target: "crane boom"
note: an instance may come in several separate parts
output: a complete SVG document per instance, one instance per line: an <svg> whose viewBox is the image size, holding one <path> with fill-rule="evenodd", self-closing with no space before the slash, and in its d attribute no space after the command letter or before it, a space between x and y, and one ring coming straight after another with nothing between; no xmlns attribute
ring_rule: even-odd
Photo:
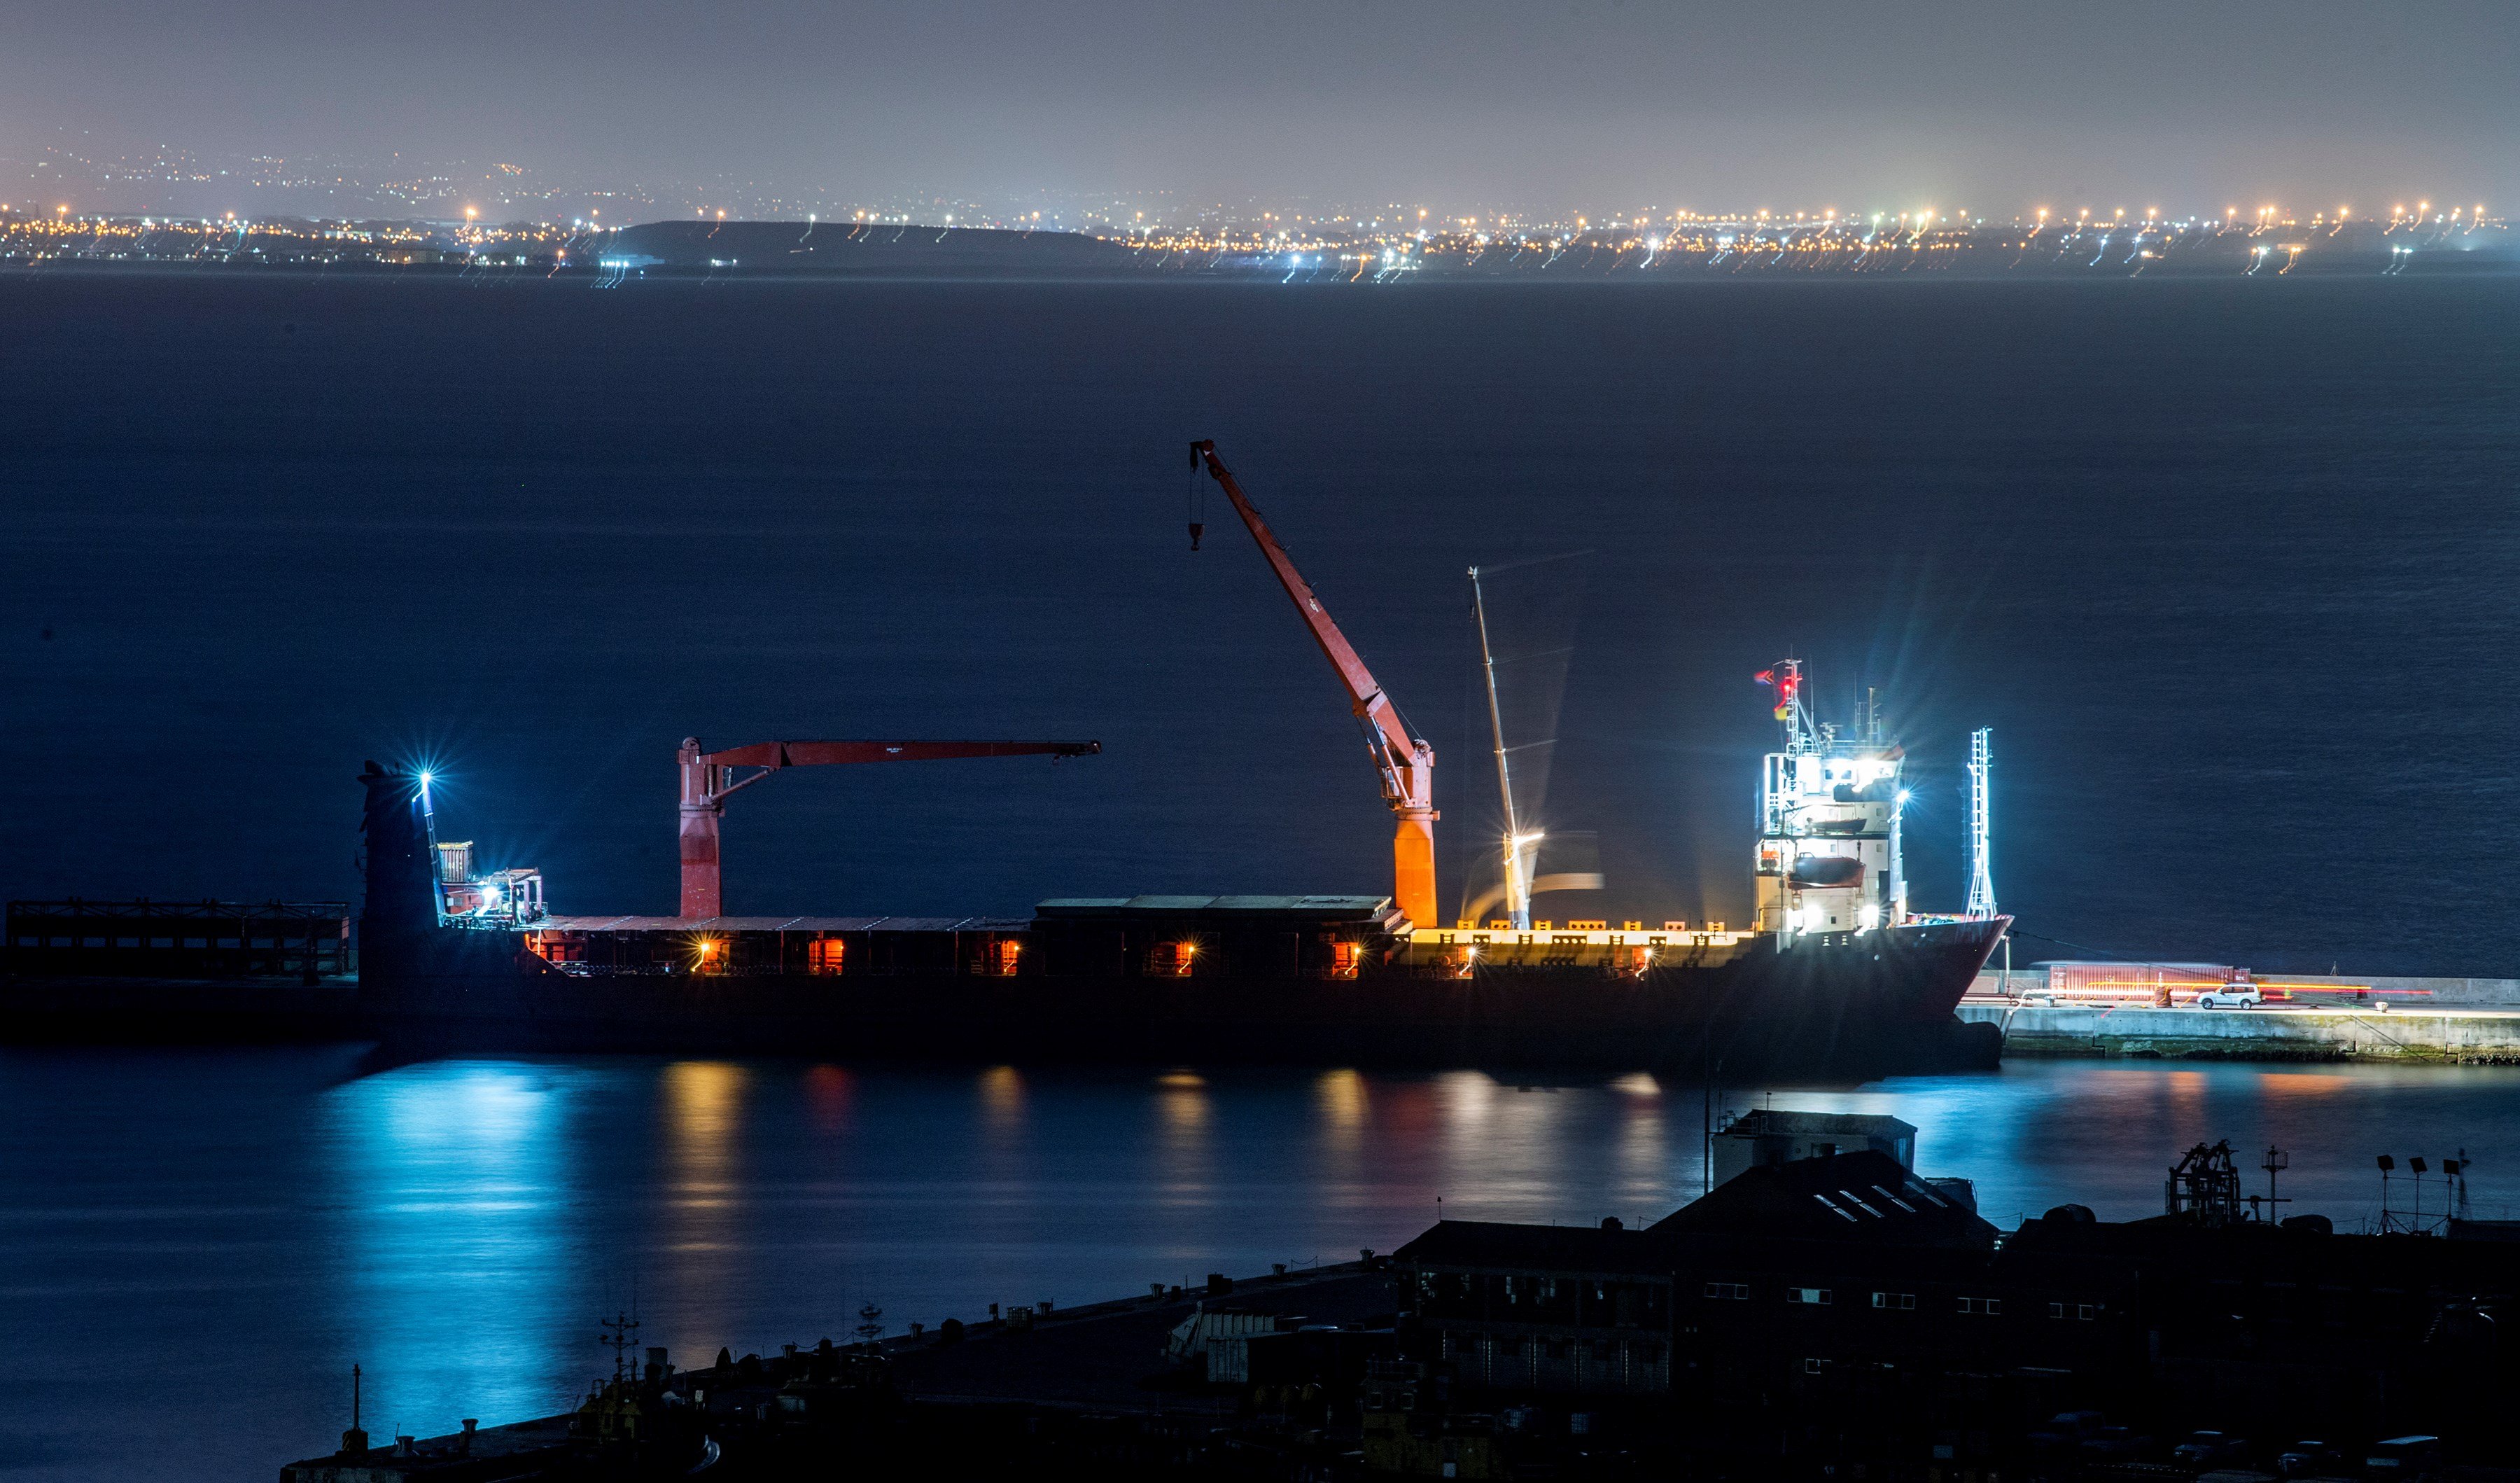
<svg viewBox="0 0 2520 1483"><path fill-rule="evenodd" d="M1395 902L1416 925L1436 924L1433 825L1439 815L1432 805L1433 751L1424 740L1413 736L1397 708L1338 628L1229 470L1218 459L1212 439L1191 444L1192 469L1205 468L1239 516L1345 688L1380 779L1384 798L1397 817L1394 845Z"/></svg>
<svg viewBox="0 0 2520 1483"><path fill-rule="evenodd" d="M702 753L698 739L686 738L677 753L681 789L680 817L681 919L699 920L722 916L721 827L725 798L786 767L1021 755L1078 756L1100 753L1100 742L780 741ZM759 769L739 779L736 770Z"/></svg>

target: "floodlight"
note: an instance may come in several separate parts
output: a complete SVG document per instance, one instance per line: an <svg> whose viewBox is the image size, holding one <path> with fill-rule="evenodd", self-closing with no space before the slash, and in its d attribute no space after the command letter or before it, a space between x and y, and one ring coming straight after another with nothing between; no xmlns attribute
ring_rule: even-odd
<svg viewBox="0 0 2520 1483"><path fill-rule="evenodd" d="M2408 1161L2408 1166L2414 1174L2420 1175L2428 1171L2428 1167L2426 1160L2420 1156L2411 1156Z"/></svg>
<svg viewBox="0 0 2520 1483"><path fill-rule="evenodd" d="M2396 1160L2390 1155L2382 1154L2377 1156L2377 1166L2384 1173L2393 1172L2396 1167Z"/></svg>

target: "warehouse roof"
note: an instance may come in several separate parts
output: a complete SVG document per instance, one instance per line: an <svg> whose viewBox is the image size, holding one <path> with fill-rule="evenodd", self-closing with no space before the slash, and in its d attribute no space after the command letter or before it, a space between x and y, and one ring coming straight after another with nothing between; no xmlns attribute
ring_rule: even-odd
<svg viewBox="0 0 2520 1483"><path fill-rule="evenodd" d="M1765 1237L1992 1248L1997 1228L1956 1203L1884 1153L1868 1150L1750 1168L1647 1229L1655 1235L1755 1235Z"/></svg>
<svg viewBox="0 0 2520 1483"><path fill-rule="evenodd" d="M1392 1254L1396 1261L1435 1267L1454 1267L1571 1275L1607 1274L1668 1274L1673 1269L1667 1246L1640 1232L1617 1229L1442 1220Z"/></svg>

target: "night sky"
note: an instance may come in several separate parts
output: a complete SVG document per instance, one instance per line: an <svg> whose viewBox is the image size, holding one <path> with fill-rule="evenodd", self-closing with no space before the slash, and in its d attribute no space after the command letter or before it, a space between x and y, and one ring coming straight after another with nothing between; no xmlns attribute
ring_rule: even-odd
<svg viewBox="0 0 2520 1483"><path fill-rule="evenodd" d="M2401 199L2496 204L2520 199L2520 7L2503 0L2363 4L1875 4L1847 0L1750 6L1291 0L1237 5L946 0L932 4L692 3L350 5L299 0L95 0L0 8L0 154L70 137L91 147L514 161L540 172L623 181L710 178L852 191L1184 193L1201 201L1584 208L1931 205L2003 215L2044 205L2212 212L2265 203L2383 210Z"/></svg>

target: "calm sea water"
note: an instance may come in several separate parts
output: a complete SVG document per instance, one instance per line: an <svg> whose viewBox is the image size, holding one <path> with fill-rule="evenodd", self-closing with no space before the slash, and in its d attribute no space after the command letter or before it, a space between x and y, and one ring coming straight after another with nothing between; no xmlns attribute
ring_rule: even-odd
<svg viewBox="0 0 2520 1483"><path fill-rule="evenodd" d="M1808 658L1824 715L1844 719L1868 685L1914 758L1911 875L1920 907L1960 903L1960 768L1970 728L1996 728L1997 888L2041 958L2093 950L2302 970L2515 972L2503 823L2520 805L2510 755L2520 679L2520 280L1425 286L1390 292L1253 285L513 285L283 276L1 276L0 671L15 782L0 812L0 887L10 895L352 897L359 761L433 759L442 828L497 865L541 865L562 912L670 911L674 898L673 745L804 736L1100 738L1098 759L800 771L745 794L726 825L730 911L1002 913L1058 894L1388 889L1387 819L1336 686L1256 555L1211 496L1207 550L1189 552L1187 440L1215 436L1379 677L1438 747L1444 899L1457 900L1496 824L1462 571L1545 554L1589 554L1500 580L1551 589L1566 612L1510 643L1570 651L1543 827L1609 890L1554 902L1556 916L1745 919L1755 757L1775 737L1755 672L1789 652Z"/></svg>
<svg viewBox="0 0 2520 1483"><path fill-rule="evenodd" d="M371 1431L427 1434L565 1408L604 1365L598 1318L636 1300L648 1339L689 1358L846 1336L869 1302L893 1326L983 1317L990 1302L1073 1304L1168 1283L1395 1248L1437 1216L1570 1222L1653 1219L1698 1192L1703 1097L1644 1080L1523 1088L1478 1075L911 1073L790 1062L448 1060L362 1075L354 1049L231 1053L0 1052L0 1337L18 1366L0 1410L0 1473L44 1480L139 1474L181 1455L192 1478L248 1480L330 1446L344 1424L348 1367L365 1368ZM2174 1067L2054 1061L1834 1092L1778 1091L1776 1105L1888 1111L1919 1126L1919 1169L1975 1180L1982 1209L2001 1224L2071 1198L2117 1219L2158 1211L2162 1171L2180 1149L2206 1138L2291 1151L2283 1191L2352 1227L2376 1206L2371 1153L2479 1154L2478 1214L2520 1203L2520 1170L2497 1162L2520 1142L2520 1071L2474 1069ZM1758 1106L1770 1094L1746 1088L1725 1104Z"/></svg>
<svg viewBox="0 0 2520 1483"><path fill-rule="evenodd" d="M1556 738L1542 826L1609 882L1559 914L1744 919L1755 758L1774 737L1755 670L1799 653L1829 716L1873 685L1912 758L1912 875L1921 906L1959 902L1959 766L1970 728L1997 728L1997 888L2037 957L2097 950L2298 969L2514 973L2506 846L2520 610L2520 281L1464 286L1377 292L1234 286L584 285L29 273L0 276L0 680L12 770L0 816L0 889L11 895L354 898L359 761L432 761L442 834L546 872L562 912L671 910L673 744L804 737L1100 738L1093 760L799 771L730 809L728 901L734 912L1005 912L1056 894L1385 889L1387 822L1339 695L1259 561L1209 499L1207 550L1189 552L1188 439L1216 437L1385 685L1437 745L1447 899L1493 831L1462 569L1580 552L1499 579L1533 674L1564 666L1563 703L1515 695L1524 739ZM103 1476L186 1447L202 1477L255 1478L338 1433L348 1365L366 1366L380 1434L553 1410L597 1370L596 1318L636 1295L653 1339L693 1355L843 1334L867 1301L897 1325L1395 1246L1444 1210L1514 1219L1650 1218L1696 1189L1700 1101L1639 1082L1528 1090L1452 1077L947 1075L775 1064L456 1061L368 1073L352 1052L0 1055L0 1334L19 1367L0 1408L0 1468L43 1479ZM1921 1166L1972 1178L1999 1217L2078 1198L2114 1217L2155 1209L2161 1167L2200 1137L2292 1148L2291 1192L2351 1222L2369 1209L2371 1153L2484 1153L2479 1196L2499 1204L2520 1085L2506 1072L2082 1065L1790 1097L1790 1103L1892 1109L1922 1127Z"/></svg>

